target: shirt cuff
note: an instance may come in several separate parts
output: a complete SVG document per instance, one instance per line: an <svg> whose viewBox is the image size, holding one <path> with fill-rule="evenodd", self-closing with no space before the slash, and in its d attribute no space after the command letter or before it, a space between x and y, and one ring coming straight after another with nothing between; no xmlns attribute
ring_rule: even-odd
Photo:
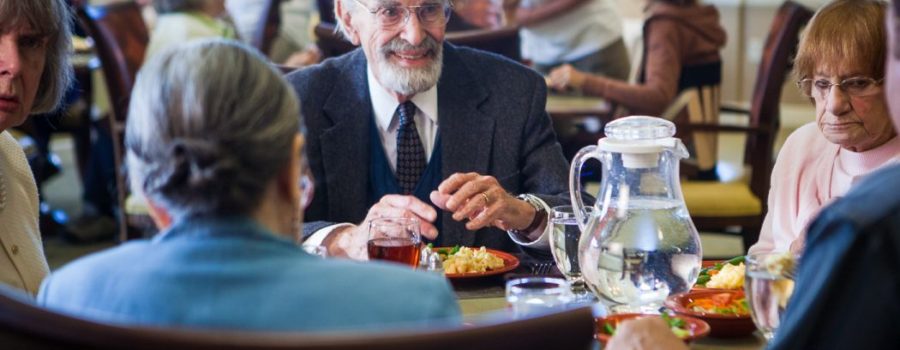
<svg viewBox="0 0 900 350"><path fill-rule="evenodd" d="M341 223L324 227L311 235L302 243L302 246L320 246L323 242L331 233L337 229L345 227L352 226L352 224L345 223Z"/></svg>
<svg viewBox="0 0 900 350"><path fill-rule="evenodd" d="M526 235L521 235L507 231L508 234L513 241L521 246L525 246L530 248L546 250L550 250L549 239L550 230L552 230L552 226L549 219L550 212L550 208L543 200L536 196L533 196L537 203L543 207L545 215L548 215L545 226L544 230L536 229Z"/></svg>

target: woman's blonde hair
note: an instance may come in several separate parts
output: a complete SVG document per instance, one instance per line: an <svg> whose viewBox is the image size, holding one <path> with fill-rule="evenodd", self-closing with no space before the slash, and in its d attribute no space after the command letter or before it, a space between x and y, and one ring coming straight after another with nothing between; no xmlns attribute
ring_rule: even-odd
<svg viewBox="0 0 900 350"><path fill-rule="evenodd" d="M880 80L885 74L886 35L885 28L886 3L878 0L837 0L823 7L813 17L802 35L794 64L794 76L798 80L812 77L820 67L856 67L862 69L861 73Z"/></svg>
<svg viewBox="0 0 900 350"><path fill-rule="evenodd" d="M37 34L47 38L47 44L45 65L40 80L34 102L31 108L31 113L43 113L52 111L57 108L72 80L73 73L69 58L71 47L71 28L72 16L69 7L61 0L0 0L0 32L4 33L14 29L19 26L27 25Z"/></svg>

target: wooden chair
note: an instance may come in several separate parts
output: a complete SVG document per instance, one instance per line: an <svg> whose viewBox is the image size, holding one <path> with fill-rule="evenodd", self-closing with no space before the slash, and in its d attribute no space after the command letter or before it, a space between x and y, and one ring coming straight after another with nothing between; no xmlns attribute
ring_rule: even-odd
<svg viewBox="0 0 900 350"><path fill-rule="evenodd" d="M734 227L740 227L745 250L757 241L765 213L772 169L774 162L773 149L780 122L779 110L782 89L786 76L790 72L791 62L797 46L801 29L814 13L801 5L789 0L780 7L771 27L765 46L752 98L748 126L705 123L687 123L676 125L680 132L725 132L746 134L744 163L751 167L749 183L739 181L727 183L686 181L681 184L688 210L697 228L702 231L716 231Z"/></svg>
<svg viewBox="0 0 900 350"><path fill-rule="evenodd" d="M131 91L138 71L144 60L145 53L149 40L149 34L142 18L140 8L134 2L122 2L100 6L84 6L77 9L77 16L95 42L95 48L101 64L111 101L112 118L109 118L114 148L119 210L120 236L121 240L142 236L142 230L149 222L147 215L129 215L127 201L130 193L124 172L124 136Z"/></svg>
<svg viewBox="0 0 900 350"><path fill-rule="evenodd" d="M320 22L325 23L329 23L333 24L337 22L336 21L334 15L334 0L317 0L317 5L318 11L320 15Z"/></svg>
<svg viewBox="0 0 900 350"><path fill-rule="evenodd" d="M522 62L521 53L521 44L518 27L504 27L496 29L490 29L452 32L446 34L446 40L456 45L470 47L498 54L519 62Z"/></svg>
<svg viewBox="0 0 900 350"><path fill-rule="evenodd" d="M267 0L260 19L257 23L257 27L252 38L250 38L250 43L261 52L268 55L277 37L281 23L280 6L283 0Z"/></svg>
<svg viewBox="0 0 900 350"><path fill-rule="evenodd" d="M516 61L521 61L520 41L517 27L504 27L498 29L459 31L446 34L445 40L456 45L470 47L502 55ZM357 48L335 31L337 25L322 21L313 29L317 39L317 44L323 55L323 59L342 55Z"/></svg>
<svg viewBox="0 0 900 350"><path fill-rule="evenodd" d="M336 57L342 55L355 49L356 47L344 38L340 33L336 32L336 24L327 22L323 20L314 28L314 34L316 38L316 43L322 55L322 60L332 57Z"/></svg>
<svg viewBox="0 0 900 350"><path fill-rule="evenodd" d="M0 344L9 349L67 349L71 348L112 349L159 349L176 350L201 349L262 350L271 349L289 350L325 349L338 350L395 350L418 349L447 350L469 349L474 350L513 349L521 350L536 349L589 349L593 341L594 323L591 309L586 307L524 320L510 321L495 321L477 325L446 329L434 329L418 331L348 332L320 333L285 332L255 332L200 330L119 326L94 322L58 313L36 306L26 299L12 294L5 288L0 288Z"/></svg>

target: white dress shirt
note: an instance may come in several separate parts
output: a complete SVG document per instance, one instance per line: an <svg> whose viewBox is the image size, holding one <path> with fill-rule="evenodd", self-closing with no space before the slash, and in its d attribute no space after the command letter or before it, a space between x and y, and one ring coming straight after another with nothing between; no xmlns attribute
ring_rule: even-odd
<svg viewBox="0 0 900 350"><path fill-rule="evenodd" d="M377 81L371 69L367 67L369 94L371 98L372 108L381 141L392 171L396 172L397 157L396 153L397 143L397 135L399 127L399 117L396 111L400 102L385 89L378 84L370 83ZM414 95L411 100L417 108L414 119L427 159L430 160L437 134L438 128L437 85L421 93Z"/></svg>

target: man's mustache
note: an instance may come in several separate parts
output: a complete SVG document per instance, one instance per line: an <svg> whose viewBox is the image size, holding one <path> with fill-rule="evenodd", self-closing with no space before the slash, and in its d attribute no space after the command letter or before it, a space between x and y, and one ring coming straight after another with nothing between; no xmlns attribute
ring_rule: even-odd
<svg viewBox="0 0 900 350"><path fill-rule="evenodd" d="M439 48L439 44L434 38L427 36L419 45L414 45L401 38L394 38L382 47L379 51L386 56L394 52L401 51L408 51L423 50L434 52Z"/></svg>

